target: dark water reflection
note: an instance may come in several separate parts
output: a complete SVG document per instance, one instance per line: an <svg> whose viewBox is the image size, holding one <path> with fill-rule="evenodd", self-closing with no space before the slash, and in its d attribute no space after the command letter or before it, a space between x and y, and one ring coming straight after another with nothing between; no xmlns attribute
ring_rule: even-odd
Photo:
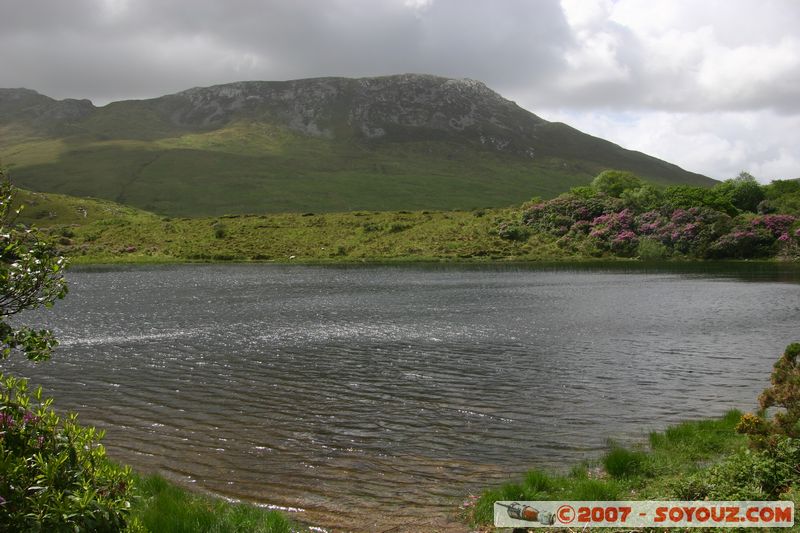
<svg viewBox="0 0 800 533"><path fill-rule="evenodd" d="M144 470L155 470L208 492L267 504L303 509L302 519L328 527L360 530L445 528L453 507L466 493L538 465L566 469L575 461L601 453L609 438L630 442L678 420L719 414L732 407L752 409L778 354L799 335L800 293L798 270L780 266L736 266L731 270L669 270L654 266L632 271L570 269L381 267L347 268L206 265L70 271L71 296L39 317L63 342L52 361L34 368L24 361L2 363L44 385L61 409L79 410L82 420L108 429L106 443L112 456Z"/></svg>

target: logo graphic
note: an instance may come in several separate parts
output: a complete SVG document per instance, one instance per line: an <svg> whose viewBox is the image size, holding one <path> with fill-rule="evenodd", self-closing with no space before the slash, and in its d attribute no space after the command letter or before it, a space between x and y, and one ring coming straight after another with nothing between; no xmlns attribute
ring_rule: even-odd
<svg viewBox="0 0 800 533"><path fill-rule="evenodd" d="M788 501L648 501L494 501L494 523L495 527L520 528L559 527L580 528L677 528L791 528L794 524L794 502Z"/></svg>
<svg viewBox="0 0 800 533"><path fill-rule="evenodd" d="M549 512L542 512L535 508L528 505L524 505L517 502L513 502L509 506L502 503L496 502L496 505L506 508L508 516L513 519L539 523L545 525L551 525L555 523L555 518L553 514Z"/></svg>

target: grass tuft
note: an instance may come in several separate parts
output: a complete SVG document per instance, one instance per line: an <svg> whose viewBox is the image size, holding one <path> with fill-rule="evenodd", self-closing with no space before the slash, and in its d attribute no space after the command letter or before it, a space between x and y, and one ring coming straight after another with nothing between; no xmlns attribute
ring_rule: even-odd
<svg viewBox="0 0 800 533"><path fill-rule="evenodd" d="M647 456L644 452L628 450L622 447L615 446L603 459L603 465L607 473L613 478L619 479L639 476L645 473L647 469Z"/></svg>
<svg viewBox="0 0 800 533"><path fill-rule="evenodd" d="M569 500L602 501L617 500L622 492L621 488L612 480L586 479L582 479L576 481L567 495Z"/></svg>
<svg viewBox="0 0 800 533"><path fill-rule="evenodd" d="M156 474L139 479L137 484L139 495L131 514L132 530L139 532L166 533L212 533L237 532L268 533L291 533L292 523L279 512L265 510L245 503L233 504L217 499L189 492L169 482Z"/></svg>

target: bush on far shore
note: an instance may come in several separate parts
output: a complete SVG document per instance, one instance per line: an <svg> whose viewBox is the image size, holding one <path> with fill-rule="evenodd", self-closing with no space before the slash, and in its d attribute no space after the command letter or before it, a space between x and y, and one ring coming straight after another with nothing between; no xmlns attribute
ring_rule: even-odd
<svg viewBox="0 0 800 533"><path fill-rule="evenodd" d="M577 253L593 248L600 254L649 260L679 257L705 259L743 259L773 257L796 258L800 253L800 217L790 213L777 213L775 208L764 209L766 200L775 205L791 205L787 198L795 196L794 188L787 186L775 189L789 191L782 196L777 193L767 196L765 189L746 173L711 188L694 187L683 185L660 189L644 182L632 174L618 171L605 171L596 178L589 187L580 187L551 200L525 205L521 221L523 227L555 237L560 248ZM500 227L501 234L510 227L518 228L515 222L503 222Z"/></svg>

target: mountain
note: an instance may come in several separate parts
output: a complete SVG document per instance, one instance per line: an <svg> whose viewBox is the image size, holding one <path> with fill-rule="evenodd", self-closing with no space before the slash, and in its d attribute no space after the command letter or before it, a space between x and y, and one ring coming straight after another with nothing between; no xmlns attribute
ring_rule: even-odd
<svg viewBox="0 0 800 533"><path fill-rule="evenodd" d="M471 208L516 204L536 195L550 197L587 181L606 168L629 170L660 184L713 184L713 180L660 160L583 133L564 124L548 122L500 96L480 82L411 74L372 78L321 78L279 82L243 82L193 89L153 99L122 101L96 108L89 100L55 100L28 89L0 89L0 163L9 166L16 184L35 190L105 198L164 214L186 216L253 212Z"/></svg>

